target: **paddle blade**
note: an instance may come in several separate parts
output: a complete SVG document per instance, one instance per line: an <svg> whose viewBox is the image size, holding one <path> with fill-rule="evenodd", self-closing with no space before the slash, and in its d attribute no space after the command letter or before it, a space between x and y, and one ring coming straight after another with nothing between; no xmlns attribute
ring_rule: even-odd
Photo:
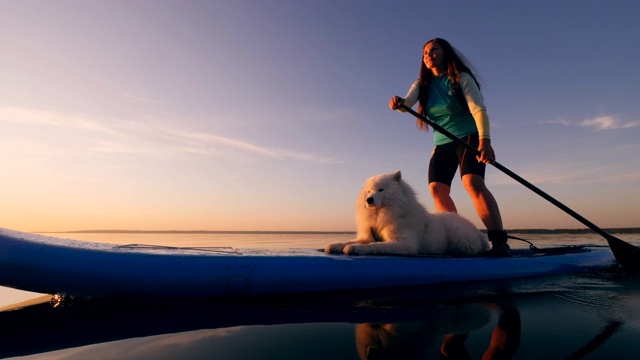
<svg viewBox="0 0 640 360"><path fill-rule="evenodd" d="M640 248L628 243L609 234L605 237L610 247L615 258L625 272L632 273L640 273Z"/></svg>

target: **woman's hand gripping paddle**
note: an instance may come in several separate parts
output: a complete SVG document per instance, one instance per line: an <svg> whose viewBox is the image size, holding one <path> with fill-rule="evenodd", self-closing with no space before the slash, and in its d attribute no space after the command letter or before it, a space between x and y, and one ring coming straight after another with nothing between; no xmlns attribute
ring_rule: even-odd
<svg viewBox="0 0 640 360"><path fill-rule="evenodd" d="M606 232L579 214L516 174L497 162L492 160L491 164L498 169L556 206L598 234L605 238L613 254L617 261L626 272L633 273L640 273L640 248L626 242ZM475 148L425 117L403 104L402 103L399 107L430 125L435 130L445 135L451 139L466 147L478 156L481 153Z"/></svg>

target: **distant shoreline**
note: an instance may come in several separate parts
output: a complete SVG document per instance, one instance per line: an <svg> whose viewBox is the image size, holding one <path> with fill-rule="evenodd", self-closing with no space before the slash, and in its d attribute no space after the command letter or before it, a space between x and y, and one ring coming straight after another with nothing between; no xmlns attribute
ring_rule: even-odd
<svg viewBox="0 0 640 360"><path fill-rule="evenodd" d="M75 233L79 234L87 233L98 234L355 234L355 231L221 231L199 230L115 230L86 230L64 231L38 231L34 233L65 234ZM584 234L593 233L593 231L587 228L582 229L512 229L506 230L510 233L531 234ZM640 233L640 228L634 227L632 228L603 228L604 231L611 234L635 234Z"/></svg>

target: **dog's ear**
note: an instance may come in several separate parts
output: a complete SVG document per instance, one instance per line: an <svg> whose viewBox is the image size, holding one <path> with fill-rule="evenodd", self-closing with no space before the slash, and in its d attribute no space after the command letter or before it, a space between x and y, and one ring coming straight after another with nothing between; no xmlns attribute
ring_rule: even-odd
<svg viewBox="0 0 640 360"><path fill-rule="evenodd" d="M394 180L399 181L400 181L402 177L401 176L401 172L399 169L394 175Z"/></svg>

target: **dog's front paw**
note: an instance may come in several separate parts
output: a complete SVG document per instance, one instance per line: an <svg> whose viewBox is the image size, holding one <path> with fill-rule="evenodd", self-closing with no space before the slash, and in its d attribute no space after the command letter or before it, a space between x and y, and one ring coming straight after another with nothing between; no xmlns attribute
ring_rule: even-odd
<svg viewBox="0 0 640 360"><path fill-rule="evenodd" d="M354 244L344 247L343 253L347 255L357 255L366 253L363 250L366 245L358 244Z"/></svg>
<svg viewBox="0 0 640 360"><path fill-rule="evenodd" d="M325 252L328 253L340 253L344 251L345 245L342 243L331 243L333 244L328 244L325 248Z"/></svg>

